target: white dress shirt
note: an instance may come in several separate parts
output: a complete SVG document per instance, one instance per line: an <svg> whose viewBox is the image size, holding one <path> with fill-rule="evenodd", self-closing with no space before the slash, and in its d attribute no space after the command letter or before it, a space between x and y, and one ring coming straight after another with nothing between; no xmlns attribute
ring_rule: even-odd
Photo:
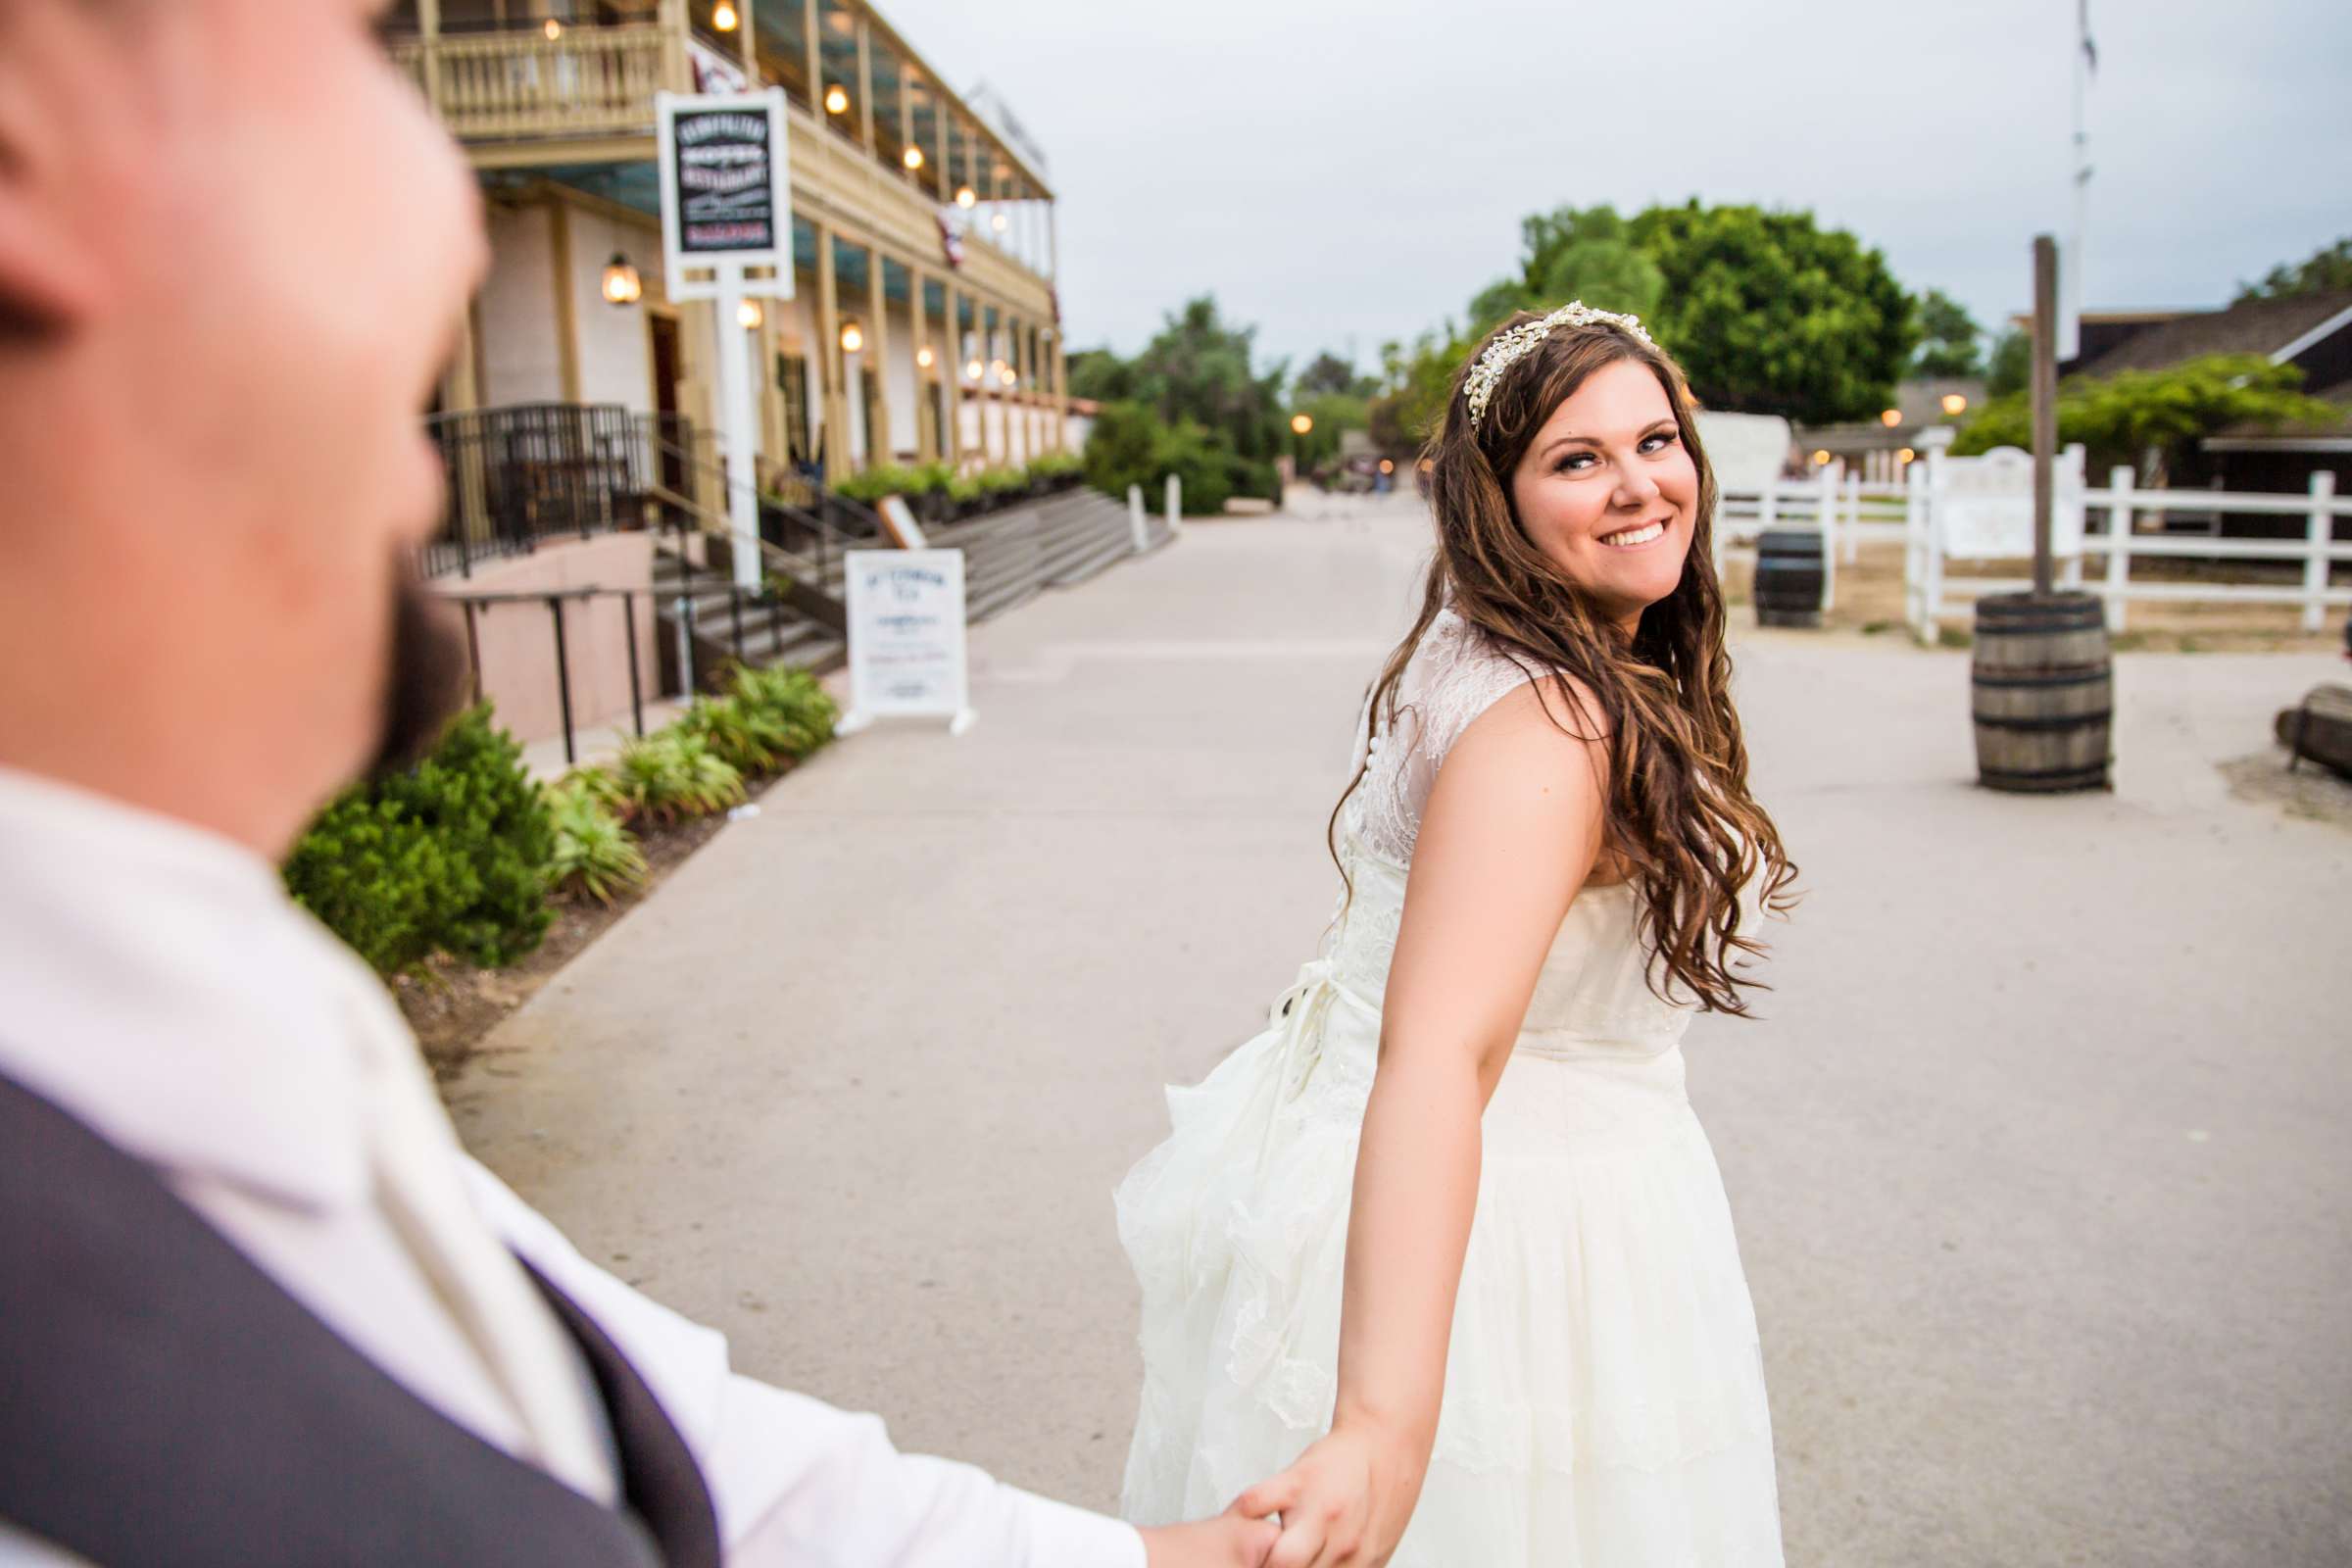
<svg viewBox="0 0 2352 1568"><path fill-rule="evenodd" d="M273 867L238 845L176 821L13 769L0 771L0 1070L157 1168L176 1194L324 1322L443 1414L513 1454L533 1452L523 1422L377 1203L368 1158L368 1041L415 1045L388 994L357 958L287 897ZM452 1145L481 1222L593 1316L656 1393L704 1469L731 1564L902 1568L1144 1568L1145 1548L1132 1527L1007 1487L969 1465L896 1452L880 1422L731 1373L723 1337L662 1307L583 1259L555 1227ZM0 1568L74 1561L0 1521ZM600 1407L587 1417L609 1439Z"/></svg>

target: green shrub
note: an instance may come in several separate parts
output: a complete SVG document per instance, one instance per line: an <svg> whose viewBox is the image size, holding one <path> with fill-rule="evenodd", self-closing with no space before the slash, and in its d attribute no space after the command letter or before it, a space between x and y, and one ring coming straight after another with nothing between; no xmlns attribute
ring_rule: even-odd
<svg viewBox="0 0 2352 1568"><path fill-rule="evenodd" d="M1074 454L1062 453L1050 453L1042 455L1028 465L1026 472L1034 479L1057 480L1083 471L1083 460Z"/></svg>
<svg viewBox="0 0 2352 1568"><path fill-rule="evenodd" d="M782 715L731 696L697 700L676 723L683 733L700 738L711 752L743 774L764 774L794 755L791 732Z"/></svg>
<svg viewBox="0 0 2352 1568"><path fill-rule="evenodd" d="M403 973L439 951L488 968L513 963L538 947L550 920L545 898L554 836L548 805L510 735L494 728L486 705L454 721L432 754L409 771L354 788L330 806L296 844L283 870L290 893L382 974Z"/></svg>
<svg viewBox="0 0 2352 1568"><path fill-rule="evenodd" d="M1020 469L1005 467L994 467L981 470L975 477L980 494L985 497L995 497L1025 489L1028 483L1027 475Z"/></svg>
<svg viewBox="0 0 2352 1568"><path fill-rule="evenodd" d="M705 739L673 727L624 745L612 769L628 802L631 815L659 822L671 822L722 809L744 799L741 772L711 751Z"/></svg>
<svg viewBox="0 0 2352 1568"><path fill-rule="evenodd" d="M770 714L782 723L788 752L795 758L804 758L831 741L839 715L838 706L814 676L806 670L783 667L761 669L744 665L736 672L734 700L746 708Z"/></svg>
<svg viewBox="0 0 2352 1568"><path fill-rule="evenodd" d="M968 504L979 499L982 492L977 478L970 475L956 475L951 479L946 491L951 501L959 505Z"/></svg>
<svg viewBox="0 0 2352 1568"><path fill-rule="evenodd" d="M649 866L638 841L600 795L598 787L575 774L548 792L553 829L553 851L548 879L553 887L582 891L604 904L611 904L617 893L641 889L649 874Z"/></svg>

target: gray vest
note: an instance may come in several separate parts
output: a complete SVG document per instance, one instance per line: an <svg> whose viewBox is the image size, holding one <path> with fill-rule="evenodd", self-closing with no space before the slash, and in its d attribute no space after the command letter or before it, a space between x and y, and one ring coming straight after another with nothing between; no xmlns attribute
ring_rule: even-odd
<svg viewBox="0 0 2352 1568"><path fill-rule="evenodd" d="M353 1348L182 1202L151 1170L53 1104L0 1075L0 1519L107 1568L293 1568L494 1564L512 1568L718 1568L722 1556L710 1498L693 1457L648 1387L602 1331L545 1279L533 1276L592 1368L619 1447L624 1503L604 1508L443 1416Z"/></svg>

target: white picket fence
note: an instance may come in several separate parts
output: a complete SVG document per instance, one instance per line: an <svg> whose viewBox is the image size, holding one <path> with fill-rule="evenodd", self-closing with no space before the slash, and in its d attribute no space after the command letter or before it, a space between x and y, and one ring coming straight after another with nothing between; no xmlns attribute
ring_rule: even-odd
<svg viewBox="0 0 2352 1568"><path fill-rule="evenodd" d="M2314 470L2306 496L2137 488L2132 467L2117 466L2102 489L2060 483L2055 504L2083 509L2081 550L2056 562L2059 584L2101 596L2110 631L2127 630L2130 603L2158 601L2299 606L2303 630L2321 631L2330 609L2352 608L2352 587L2331 587L2328 569L2335 563L2352 563L2352 542L2334 539L2336 519L2352 515L2352 498L2336 496L2332 471ZM1949 530L1940 519L1955 491L1936 481L1940 464L1913 463L1903 485L1866 484L1834 462L1812 478L1782 481L1762 491L1722 496L1716 529L1717 565L1729 544L1750 543L1767 528L1811 527L1825 534L1824 610L1834 606L1837 564L1853 564L1863 540L1904 544L1906 619L1922 642L1934 643L1942 617L1969 612L1977 595L2030 588L2030 579L1952 575ZM2227 561L2292 561L2301 563L2300 581L2292 584L2143 580L2132 577L2132 562L2170 557ZM2135 518L2176 512L2206 515L2284 515L2304 518L2304 538L2260 540L2134 532Z"/></svg>

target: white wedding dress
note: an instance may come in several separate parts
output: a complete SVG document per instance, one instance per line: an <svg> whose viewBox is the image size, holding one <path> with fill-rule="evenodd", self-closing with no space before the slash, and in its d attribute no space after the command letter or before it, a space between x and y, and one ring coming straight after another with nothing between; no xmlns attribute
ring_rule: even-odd
<svg viewBox="0 0 2352 1568"><path fill-rule="evenodd" d="M1631 888L1590 886L1573 901L1536 987L1514 1053L1484 1116L1481 1185L1453 1319L1441 1420L1425 1486L1393 1568L1741 1568L1782 1563L1774 1464L1757 1332L1718 1167L1685 1094L1681 1039L1691 1011L1649 991ZM1120 1237L1142 1285L1145 1381L1121 1510L1142 1525L1211 1514L1287 1465L1328 1427L1334 1405L1344 1255L1360 1121L1376 1069L1383 996L1421 808L1447 749L1479 714L1529 675L1448 610L1426 632L1402 676L1396 735L1356 734L1370 771L1342 813L1342 851L1355 893L1260 1032L1195 1087L1168 1091L1174 1133L1131 1171L1115 1195Z"/></svg>

